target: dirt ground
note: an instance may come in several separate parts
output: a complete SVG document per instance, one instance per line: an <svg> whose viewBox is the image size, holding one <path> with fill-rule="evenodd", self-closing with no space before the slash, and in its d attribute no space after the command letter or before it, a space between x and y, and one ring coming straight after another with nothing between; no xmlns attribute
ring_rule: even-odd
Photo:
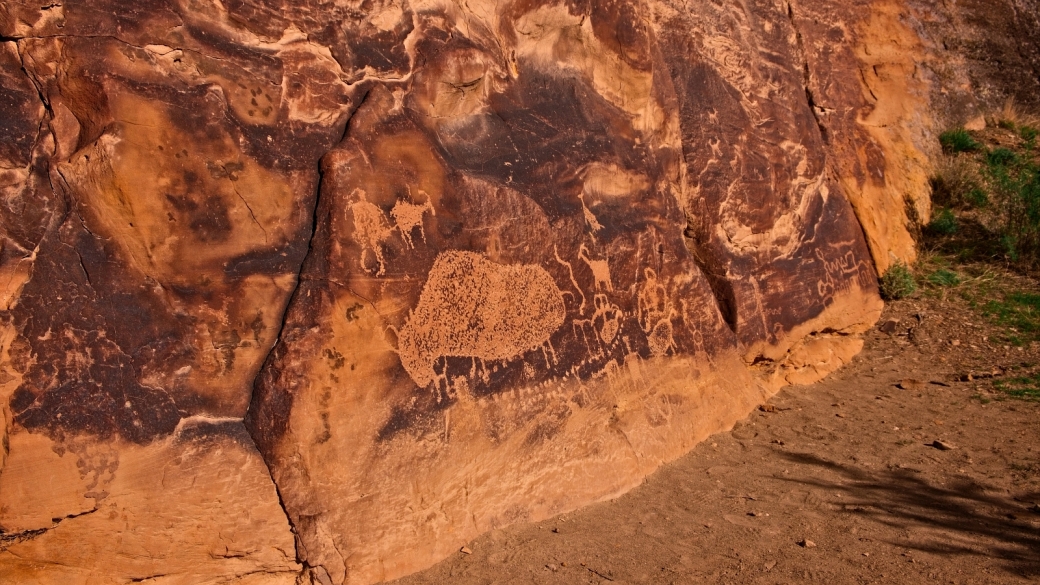
<svg viewBox="0 0 1040 585"><path fill-rule="evenodd" d="M1040 365L1040 346L1006 346L1000 331L959 298L935 296L890 302L878 327L868 334L865 351L849 366L818 385L787 388L731 431L715 436L648 478L642 486L619 498L539 523L509 527L478 538L457 554L425 572L398 581L399 585L513 583L891 583L1010 584L1040 581L1040 402L1004 399L994 384Z"/></svg>

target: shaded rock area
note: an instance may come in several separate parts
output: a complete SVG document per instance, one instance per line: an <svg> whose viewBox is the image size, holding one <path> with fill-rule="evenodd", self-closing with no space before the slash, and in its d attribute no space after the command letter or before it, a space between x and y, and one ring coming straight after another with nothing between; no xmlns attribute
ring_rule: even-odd
<svg viewBox="0 0 1040 585"><path fill-rule="evenodd" d="M891 2L725 5L667 0L465 2L367 0L332 2L99 0L50 4L15 0L0 6L0 395L4 418L0 474L0 577L13 582L376 582L427 567L482 531L564 512L624 491L713 432L727 428L785 384L814 382L850 360L880 313L876 272L914 255L910 221L927 215L928 143L948 110L965 117L981 106L955 97L981 85L996 96L1005 85L981 54L1011 56L1018 71L1037 71L1035 2L985 2L1001 19L981 19L984 8L929 9ZM994 49L960 50L968 80L946 74L950 19L969 19L974 27L957 33L966 47L991 24L1012 39Z"/></svg>

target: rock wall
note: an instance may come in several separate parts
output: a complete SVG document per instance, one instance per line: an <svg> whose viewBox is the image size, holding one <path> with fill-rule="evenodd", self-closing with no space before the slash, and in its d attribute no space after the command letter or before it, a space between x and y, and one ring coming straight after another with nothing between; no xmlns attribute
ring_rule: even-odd
<svg viewBox="0 0 1040 585"><path fill-rule="evenodd" d="M429 566L483 530L563 512L622 492L708 435L727 428L784 384L813 382L850 360L880 312L876 272L913 257L912 222L929 214L926 184L936 129L983 108L972 95L996 96L1007 86L981 56L1001 53L1040 84L1035 1L986 1L942 8L890 1L719 4L705 0L323 1L97 0L51 4L14 0L0 6L0 398L4 418L0 473L0 579L12 582L371 583ZM987 39L987 26L1010 32L1003 45L947 55L949 37Z"/></svg>

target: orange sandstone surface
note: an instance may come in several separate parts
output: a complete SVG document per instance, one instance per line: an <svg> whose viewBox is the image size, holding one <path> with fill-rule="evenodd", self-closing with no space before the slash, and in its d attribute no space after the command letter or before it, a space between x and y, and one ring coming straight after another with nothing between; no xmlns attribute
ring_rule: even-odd
<svg viewBox="0 0 1040 585"><path fill-rule="evenodd" d="M912 223L930 214L927 187L937 129L976 117L984 105L974 96L1040 95L1040 29L1034 0L990 0L969 7L941 8L891 0L813 3L649 0L386 0L74 1L57 4L12 0L0 8L0 581L14 583L375 583L428 567L482 532L516 522L538 520L622 493L711 434L727 429L784 385L817 381L853 358L881 311L876 275L915 256ZM998 74L1033 71L1012 87Z"/></svg>

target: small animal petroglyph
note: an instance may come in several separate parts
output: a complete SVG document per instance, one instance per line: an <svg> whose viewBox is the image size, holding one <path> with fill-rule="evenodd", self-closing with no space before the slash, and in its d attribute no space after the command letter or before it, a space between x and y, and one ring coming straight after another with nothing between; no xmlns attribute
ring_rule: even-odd
<svg viewBox="0 0 1040 585"><path fill-rule="evenodd" d="M585 202L584 193L579 195L580 202L581 200L584 216L586 221L593 234L603 228L596 217L588 207Z"/></svg>
<svg viewBox="0 0 1040 585"><path fill-rule="evenodd" d="M592 272L594 277L596 290L601 290L612 291L613 289L609 268L609 263L605 260L595 260L589 257L589 251L583 243L579 249L579 258L587 264Z"/></svg>
<svg viewBox="0 0 1040 585"><path fill-rule="evenodd" d="M413 232L417 227L422 241L426 242L425 231L423 227L423 217L427 211L432 215L437 215L428 195L422 191L418 192L427 198L425 203L418 205L400 199L391 210L389 219L379 206L367 201L365 191L356 188L352 196L356 200L349 207L353 217L355 239L362 249L360 261L362 268L369 270L366 264L366 255L370 253L374 256L377 263L376 276L384 276L386 267L382 247L392 237L395 230L399 232L404 242L410 250L414 248ZM395 224L390 226L390 217Z"/></svg>
<svg viewBox="0 0 1040 585"><path fill-rule="evenodd" d="M408 248L414 248L412 233L414 229L418 227L421 238L426 242L425 233L423 226L423 217L425 212L429 211L431 215L437 215L428 195L421 190L417 193L426 197L426 201L420 206L400 199L390 212Z"/></svg>

